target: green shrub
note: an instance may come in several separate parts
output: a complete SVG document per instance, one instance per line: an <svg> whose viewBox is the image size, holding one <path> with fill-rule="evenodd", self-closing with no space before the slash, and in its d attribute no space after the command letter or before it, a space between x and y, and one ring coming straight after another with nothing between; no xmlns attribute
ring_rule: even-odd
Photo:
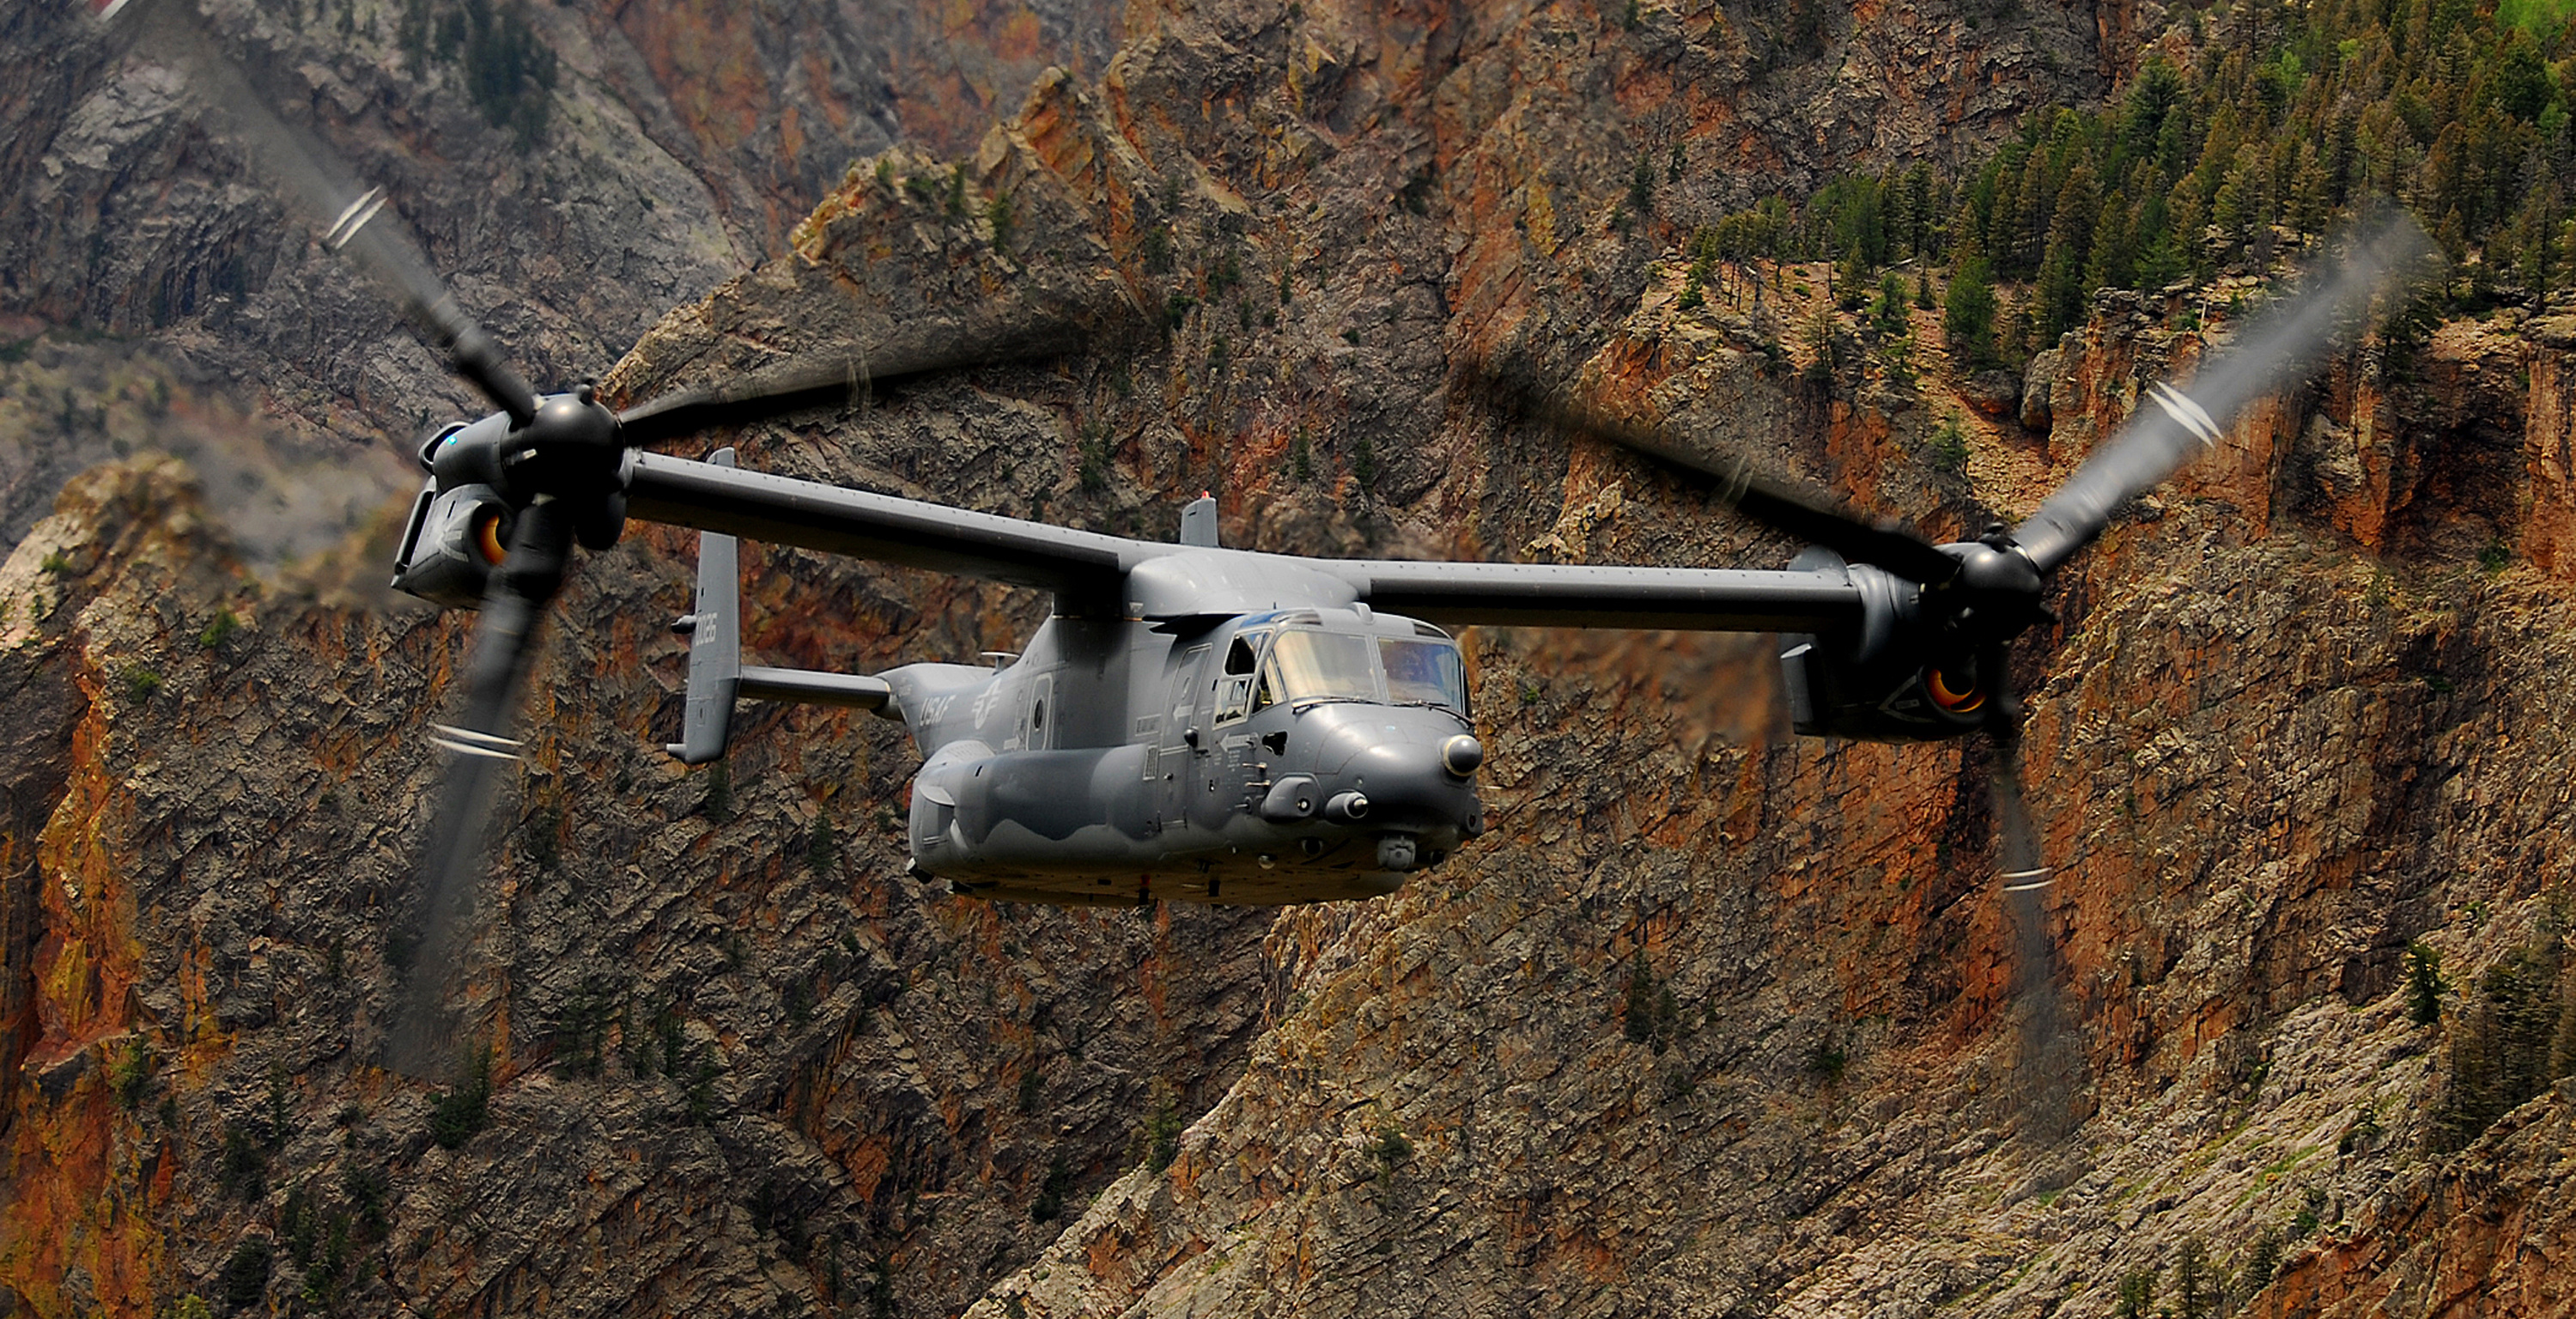
<svg viewBox="0 0 2576 1319"><path fill-rule="evenodd" d="M2441 956L2439 951L2417 940L2407 948L2404 960L2404 981L2409 1018L2418 1025L2432 1025L2440 1019L2442 996L2448 987L2441 977Z"/></svg>
<svg viewBox="0 0 2576 1319"><path fill-rule="evenodd" d="M490 1047L478 1046L469 1056L464 1078L455 1089L439 1095L434 1099L428 1125L431 1139L442 1148L453 1150L461 1147L488 1126L492 1059Z"/></svg>
<svg viewBox="0 0 2576 1319"><path fill-rule="evenodd" d="M219 1188L232 1197L244 1200L254 1200L264 1192L267 1161L260 1142L246 1125L238 1122L227 1122L217 1162L217 1180Z"/></svg>
<svg viewBox="0 0 2576 1319"><path fill-rule="evenodd" d="M1051 1222L1061 1216L1064 1196L1071 1186L1073 1179L1062 1155L1058 1154L1051 1159L1048 1171L1032 1204L1030 1213L1031 1221L1037 1223Z"/></svg>
<svg viewBox="0 0 2576 1319"><path fill-rule="evenodd" d="M129 1113L137 1111L149 1091L159 1061L140 1036L130 1037L125 1046L107 1061L106 1073L110 1091L123 1109Z"/></svg>
<svg viewBox="0 0 2576 1319"><path fill-rule="evenodd" d="M1377 1178L1382 1185L1391 1181L1395 1170L1413 1157L1413 1146L1401 1130L1392 1125L1384 1127L1368 1149L1369 1156L1378 1166Z"/></svg>
<svg viewBox="0 0 2576 1319"><path fill-rule="evenodd" d="M1965 471L1971 450L1963 421L1956 412L1946 412L1924 446L1923 453L1926 460L1936 471L1946 475L1957 475Z"/></svg>
<svg viewBox="0 0 2576 1319"><path fill-rule="evenodd" d="M704 1126L710 1122L716 1107L715 1082L720 1069L712 1054L712 1045L702 1049L688 1075L683 1104L684 1116L690 1125Z"/></svg>
<svg viewBox="0 0 2576 1319"><path fill-rule="evenodd" d="M2239 1290L2248 1297L2270 1283L2277 1273L2284 1245L2280 1232L2276 1229L2266 1229L2255 1242L2240 1273Z"/></svg>
<svg viewBox="0 0 2576 1319"><path fill-rule="evenodd" d="M1993 365L1996 359L1995 327L1999 308L1994 286L1982 260L1965 262L1952 278L1944 298L1943 330L1946 342L1954 358L1971 370Z"/></svg>
<svg viewBox="0 0 2576 1319"><path fill-rule="evenodd" d="M808 870L819 875L825 875L836 869L839 861L839 849L837 836L826 818L818 814L808 832L804 859Z"/></svg>
<svg viewBox="0 0 2576 1319"><path fill-rule="evenodd" d="M264 1235L245 1238L229 1257L221 1273L222 1294L228 1306L238 1310L257 1306L264 1300L271 1270L273 1251L272 1243Z"/></svg>
<svg viewBox="0 0 2576 1319"><path fill-rule="evenodd" d="M2151 1308L2155 1292L2157 1275L2155 1269L2125 1273L2118 1282L2115 1314L2121 1319L2150 1319L2154 1313Z"/></svg>
<svg viewBox="0 0 2576 1319"><path fill-rule="evenodd" d="M992 233L992 244L999 251L1007 252L1010 248L1015 218L1013 205L1007 195L996 195L986 206L986 217Z"/></svg>
<svg viewBox="0 0 2576 1319"><path fill-rule="evenodd" d="M1150 1170L1159 1173L1168 1168L1177 1157L1180 1136L1185 1125L1178 1109L1177 1098L1169 1089L1157 1083L1155 1106L1137 1139L1143 1147L1144 1161Z"/></svg>
<svg viewBox="0 0 2576 1319"><path fill-rule="evenodd" d="M2208 1265L2205 1245L2196 1237L2185 1241L2179 1252L2174 1272L2175 1319L2210 1319L2220 1300L2215 1276Z"/></svg>
<svg viewBox="0 0 2576 1319"><path fill-rule="evenodd" d="M1670 987L1655 975L1640 948L1633 956L1622 995L1620 1011L1624 1036L1629 1042L1646 1044L1659 1056L1678 1039L1679 1017L1676 999Z"/></svg>
<svg viewBox="0 0 2576 1319"><path fill-rule="evenodd" d="M240 621L229 608L220 608L198 637L200 646L207 649L219 648L241 628Z"/></svg>
<svg viewBox="0 0 2576 1319"><path fill-rule="evenodd" d="M1806 1060L1806 1070L1829 1084L1838 1084L1844 1077L1848 1064L1848 1054L1839 1044L1829 1038L1812 1047Z"/></svg>
<svg viewBox="0 0 2576 1319"><path fill-rule="evenodd" d="M561 866L561 838L565 816L559 804L542 804L530 810L519 828L520 852L542 872L553 872Z"/></svg>
<svg viewBox="0 0 2576 1319"><path fill-rule="evenodd" d="M356 1216L356 1226L363 1239L372 1241L385 1237L389 1228L387 1213L390 1189L388 1178L383 1169L353 1164L343 1168L341 1187Z"/></svg>

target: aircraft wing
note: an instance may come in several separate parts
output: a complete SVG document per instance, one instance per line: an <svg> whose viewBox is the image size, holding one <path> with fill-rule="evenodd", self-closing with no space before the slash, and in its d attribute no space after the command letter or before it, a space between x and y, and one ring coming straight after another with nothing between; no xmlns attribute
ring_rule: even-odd
<svg viewBox="0 0 2576 1319"><path fill-rule="evenodd" d="M1150 560L1180 555L1186 547L1089 532L638 450L629 452L623 470L629 517L1039 589L1115 608L1148 591L1129 582L1127 573ZM1730 631L1828 631L1860 620L1862 589L1844 572L1387 561L1338 561L1236 553L1247 564L1275 562L1273 573L1298 572L1340 582L1373 608L1440 623Z"/></svg>
<svg viewBox="0 0 2576 1319"><path fill-rule="evenodd" d="M1511 625L1690 630L1820 632L1859 622L1863 611L1862 590L1844 572L1776 571L1573 565L1379 561L1317 563L1345 577L1372 608L1449 625Z"/></svg>
<svg viewBox="0 0 2576 1319"><path fill-rule="evenodd" d="M623 471L629 516L645 520L1068 594L1113 598L1127 568L1154 548L1123 538L642 451L629 451Z"/></svg>

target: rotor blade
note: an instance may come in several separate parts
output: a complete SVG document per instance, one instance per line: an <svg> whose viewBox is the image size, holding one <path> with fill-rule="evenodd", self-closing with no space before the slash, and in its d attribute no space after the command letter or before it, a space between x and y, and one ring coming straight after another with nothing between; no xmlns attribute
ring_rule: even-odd
<svg viewBox="0 0 2576 1319"><path fill-rule="evenodd" d="M2184 392L2161 382L2152 385L2127 425L2095 449L2066 484L2012 535L2042 573L2053 571L2102 532L2114 508L2166 481L2195 451L2213 446L2249 403L2305 378L2324 358L2339 333L2354 324L2387 278L2430 248L2420 228L2401 213L2360 236L2339 268L2249 324L2230 349L2202 367Z"/></svg>
<svg viewBox="0 0 2576 1319"><path fill-rule="evenodd" d="M2041 842L2027 804L2023 783L2019 736L1993 730L1997 761L1990 783L1996 830L1995 849L1999 884L2006 893L2033 893L2051 884L2053 873L2044 861Z"/></svg>
<svg viewBox="0 0 2576 1319"><path fill-rule="evenodd" d="M2056 984L2057 956L2045 922L2045 892L2051 877L2024 788L2019 731L1999 724L1992 730L1995 759L1989 779L1996 833L1995 854L2013 940L2013 1011L2017 1034L2014 1072L2026 1130L2043 1143L2055 1141L2073 1125L2074 1103L2085 1065L2084 1053L2070 1024Z"/></svg>
<svg viewBox="0 0 2576 1319"><path fill-rule="evenodd" d="M1683 443L1665 427L1621 418L1585 404L1548 395L1532 382L1511 378L1477 363L1464 370L1459 386L1510 416L1523 417L1564 432L1586 434L1657 459L1713 482L1715 496L1749 519L1797 539L1829 548L1851 562L1871 564L1925 585L1945 582L1957 573L1958 561L1899 524L1870 522L1828 498L1756 471L1748 460L1711 458Z"/></svg>
<svg viewBox="0 0 2576 1319"><path fill-rule="evenodd" d="M961 327L947 320L902 326L865 352L792 362L721 385L669 392L620 413L621 441L632 446L647 446L723 427L742 425L813 408L841 406L891 381L978 366L1061 356L1082 346L1080 323L1075 317L1049 314L1015 322L996 320Z"/></svg>
<svg viewBox="0 0 2576 1319"><path fill-rule="evenodd" d="M502 360L492 341L462 310L386 206L384 190L365 187L318 139L277 117L194 14L190 0L119 0L101 10L102 20L127 10L146 49L181 64L201 103L233 132L257 163L283 188L288 204L319 229L327 246L348 254L394 293L413 317L450 353L455 369L522 426L534 415L535 399L529 387Z"/></svg>
<svg viewBox="0 0 2576 1319"><path fill-rule="evenodd" d="M572 538L571 518L559 500L526 508L505 560L488 587L466 674L464 703L455 724L439 725L434 743L448 754L448 767L424 852L418 950L389 1048L389 1063L405 1073L428 1076L455 1057L446 1000L449 972L459 959L472 893L483 867L490 812L504 769L517 758L519 744L509 734L544 607L560 585Z"/></svg>

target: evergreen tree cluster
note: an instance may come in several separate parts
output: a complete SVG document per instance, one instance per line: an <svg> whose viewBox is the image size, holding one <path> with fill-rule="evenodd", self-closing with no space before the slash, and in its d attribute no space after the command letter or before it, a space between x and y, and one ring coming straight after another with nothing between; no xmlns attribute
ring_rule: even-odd
<svg viewBox="0 0 2576 1319"><path fill-rule="evenodd" d="M1776 196L1700 230L1691 249L1703 261L1834 261L1846 299L1866 293L1890 263L1944 264L1973 287L1946 308L1954 348L1991 358L1993 281L2027 286L2014 339L2044 344L2080 321L2095 289L2158 289L2232 268L2263 268L2283 241L2307 241L2382 199L2406 206L2463 269L2455 293L2473 304L2504 294L2540 301L2575 277L2568 206L2576 181L2569 89L2576 80L2576 5L2566 0L2318 0L2306 7L2270 0L2177 10L2197 52L2181 64L2151 54L2119 99L2100 110L2044 109L1982 164L1950 176L1923 165L1834 179L1801 207Z"/></svg>
<svg viewBox="0 0 2576 1319"><path fill-rule="evenodd" d="M459 67L466 93L488 123L512 132L521 151L529 150L542 135L550 119L551 95L559 80L558 58L538 37L521 8L507 0L497 9L492 0L465 0L458 8L434 14L431 0L407 0L397 23L397 43L414 78L425 77L432 55Z"/></svg>
<svg viewBox="0 0 2576 1319"><path fill-rule="evenodd" d="M2465 1149L2500 1118L2576 1069L2576 995L2571 995L2563 943L2554 924L2537 939L2499 960L2479 977L2476 990L2451 1028L2442 1092L2433 1113L2430 1144L2437 1153Z"/></svg>

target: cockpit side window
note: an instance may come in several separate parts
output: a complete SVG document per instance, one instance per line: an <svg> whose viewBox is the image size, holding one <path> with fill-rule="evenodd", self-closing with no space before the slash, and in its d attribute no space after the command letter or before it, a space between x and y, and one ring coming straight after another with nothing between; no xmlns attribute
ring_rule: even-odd
<svg viewBox="0 0 2576 1319"><path fill-rule="evenodd" d="M1282 698L1283 686L1275 656L1262 664L1250 709L1256 712L1278 702Z"/></svg>
<svg viewBox="0 0 2576 1319"><path fill-rule="evenodd" d="M1254 637L1239 634L1233 640L1229 648L1224 667L1224 673L1229 676L1251 675L1255 670L1257 658Z"/></svg>
<svg viewBox="0 0 2576 1319"><path fill-rule="evenodd" d="M1237 635L1229 646L1217 686L1217 718L1219 723L1242 719L1255 707L1253 703L1254 674L1259 662L1257 635Z"/></svg>

